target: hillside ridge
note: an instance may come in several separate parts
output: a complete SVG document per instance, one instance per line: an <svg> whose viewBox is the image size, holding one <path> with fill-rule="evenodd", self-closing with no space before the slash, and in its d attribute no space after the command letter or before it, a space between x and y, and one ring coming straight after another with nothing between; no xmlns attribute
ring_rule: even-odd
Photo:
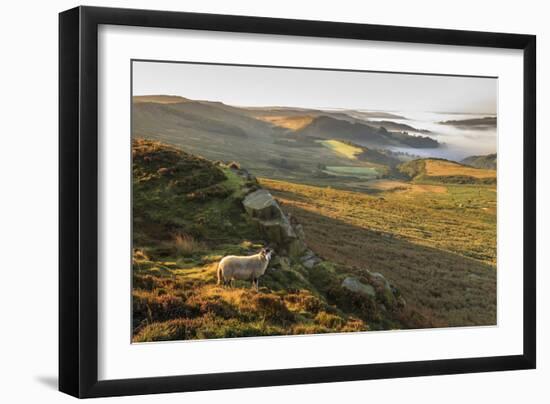
<svg viewBox="0 0 550 404"><path fill-rule="evenodd" d="M436 158L421 158L400 164L397 168L397 170L416 182L434 182L464 184L496 184L496 171L494 170L477 168L465 165L451 160Z"/></svg>
<svg viewBox="0 0 550 404"><path fill-rule="evenodd" d="M497 153L492 154L484 155L478 155L466 157L465 159L461 160L461 163L467 165L477 168L490 169L497 170Z"/></svg>
<svg viewBox="0 0 550 404"><path fill-rule="evenodd" d="M439 143L435 140L426 136L412 136L405 132L390 132L383 126L378 127L372 126L367 123L351 122L322 115L313 119L311 123L295 132L302 135L325 139L330 138L334 138L336 133L339 139L357 142L367 145L382 147L403 145L420 148L438 147Z"/></svg>

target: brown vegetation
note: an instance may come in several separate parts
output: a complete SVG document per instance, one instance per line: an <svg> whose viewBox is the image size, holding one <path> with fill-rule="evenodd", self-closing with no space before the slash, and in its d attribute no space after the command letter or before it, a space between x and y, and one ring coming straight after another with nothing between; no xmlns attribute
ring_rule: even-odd
<svg viewBox="0 0 550 404"><path fill-rule="evenodd" d="M410 326L432 326L487 325L496 323L496 219L494 211L483 210L496 204L494 193L491 188L449 185L446 193L418 193L405 191L384 193L383 197L262 179L261 184L268 188L282 203L284 208L303 224L308 245L318 254L334 262L381 272L398 285L407 304L407 313L402 315ZM461 202L468 206L459 208Z"/></svg>
<svg viewBox="0 0 550 404"><path fill-rule="evenodd" d="M460 175L473 177L476 178L496 178L496 170L480 169L471 167L448 161L432 159L427 159L425 165L425 169L428 176L438 177L439 176L456 176Z"/></svg>

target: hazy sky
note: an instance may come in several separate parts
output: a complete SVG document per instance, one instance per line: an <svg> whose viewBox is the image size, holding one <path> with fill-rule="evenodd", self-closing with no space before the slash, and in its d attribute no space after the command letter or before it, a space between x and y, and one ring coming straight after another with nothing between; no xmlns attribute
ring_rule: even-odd
<svg viewBox="0 0 550 404"><path fill-rule="evenodd" d="M392 111L409 111L496 114L497 79L423 75L330 71L295 69L177 63L133 62L133 95L179 95L190 99L218 101L231 105L252 106L288 106L314 108L370 109Z"/></svg>

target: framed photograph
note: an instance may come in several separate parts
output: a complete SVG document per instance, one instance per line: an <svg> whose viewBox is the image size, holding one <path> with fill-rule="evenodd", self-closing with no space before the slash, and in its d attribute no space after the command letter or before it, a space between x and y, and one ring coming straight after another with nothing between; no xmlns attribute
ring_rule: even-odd
<svg viewBox="0 0 550 404"><path fill-rule="evenodd" d="M527 35L172 12L79 7L60 13L59 89L60 105L60 264L59 389L78 398L418 376L536 368L535 211L535 36Z"/></svg>

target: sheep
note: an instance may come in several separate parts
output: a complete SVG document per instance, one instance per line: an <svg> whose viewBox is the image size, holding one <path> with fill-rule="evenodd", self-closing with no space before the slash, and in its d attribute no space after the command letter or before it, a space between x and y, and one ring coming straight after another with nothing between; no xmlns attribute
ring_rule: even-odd
<svg viewBox="0 0 550 404"><path fill-rule="evenodd" d="M224 285L228 284L231 285L234 279L241 280L251 280L257 292L259 287L259 277L264 274L271 258L274 253L274 250L270 248L263 248L259 253L249 256L226 256L219 262L217 270L218 284L219 285L223 282Z"/></svg>

